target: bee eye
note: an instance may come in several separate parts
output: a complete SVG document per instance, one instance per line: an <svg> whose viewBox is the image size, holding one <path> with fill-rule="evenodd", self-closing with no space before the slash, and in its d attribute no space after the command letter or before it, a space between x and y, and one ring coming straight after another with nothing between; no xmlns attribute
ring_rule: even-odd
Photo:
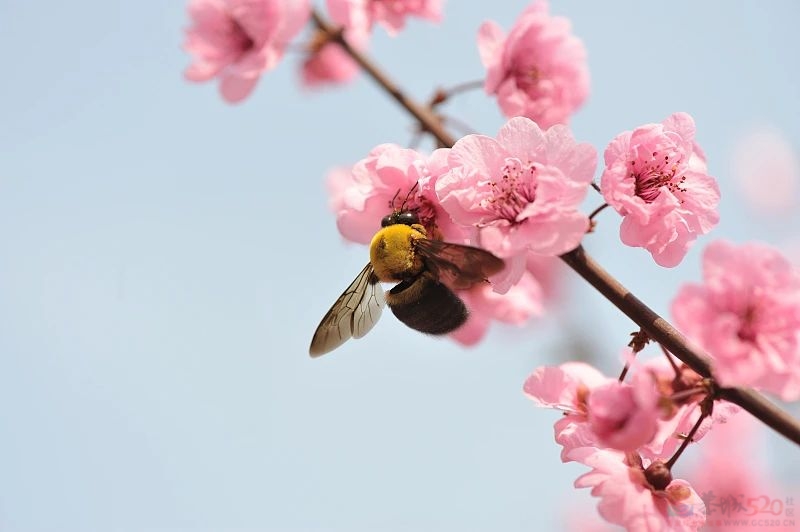
<svg viewBox="0 0 800 532"><path fill-rule="evenodd" d="M386 215L388 216L383 217L381 221L381 227L386 227L390 225L392 225L392 216L390 215Z"/></svg>
<svg viewBox="0 0 800 532"><path fill-rule="evenodd" d="M405 225L419 224L419 219L415 212L408 211L397 214L397 222Z"/></svg>

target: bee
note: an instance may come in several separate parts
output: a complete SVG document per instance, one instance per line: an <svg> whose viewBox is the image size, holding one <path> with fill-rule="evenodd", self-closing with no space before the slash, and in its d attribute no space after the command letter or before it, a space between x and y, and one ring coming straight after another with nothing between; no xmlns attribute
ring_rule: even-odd
<svg viewBox="0 0 800 532"><path fill-rule="evenodd" d="M453 290L466 289L483 282L504 268L504 261L487 251L479 248L430 239L416 212L401 208L384 217L380 228L370 243L370 260L322 319L313 336L309 351L311 357L318 357L335 349L351 338L361 338L369 332L378 320L386 302L399 320L413 329L433 335L441 335L454 331L467 320L469 310ZM379 282L398 282L394 287L384 292Z"/></svg>

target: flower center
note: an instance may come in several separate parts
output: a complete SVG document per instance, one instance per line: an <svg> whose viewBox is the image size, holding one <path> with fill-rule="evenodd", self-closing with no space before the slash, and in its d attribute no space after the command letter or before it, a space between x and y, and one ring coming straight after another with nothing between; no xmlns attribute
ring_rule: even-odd
<svg viewBox="0 0 800 532"><path fill-rule="evenodd" d="M745 342L754 343L757 336L757 328L754 322L756 321L756 307L750 304L745 310L741 318L741 324L737 332L737 335L739 339Z"/></svg>
<svg viewBox="0 0 800 532"><path fill-rule="evenodd" d="M684 185L686 177L678 174L682 157L676 158L672 153L672 162L669 154L662 154L656 150L649 159L642 161L630 160L630 177L635 180L635 194L648 203L652 203L660 194L664 186L676 196L687 191ZM681 199L681 204L685 200Z"/></svg>
<svg viewBox="0 0 800 532"><path fill-rule="evenodd" d="M536 66L530 65L529 66L518 68L514 73L516 84L518 88L528 93L534 91L538 86L541 75L540 71Z"/></svg>
<svg viewBox="0 0 800 532"><path fill-rule="evenodd" d="M235 17L230 17L230 24L227 30L229 41L233 49L238 51L240 55L242 55L250 50L254 47L255 43L240 22Z"/></svg>
<svg viewBox="0 0 800 532"><path fill-rule="evenodd" d="M535 201L536 193L536 166L531 162L523 163L517 158L506 158L505 163L501 169L501 178L497 180L491 180L487 182L491 190L491 196L481 201L481 207L494 213L497 218L507 220L513 224L519 222L518 217L524 208Z"/></svg>

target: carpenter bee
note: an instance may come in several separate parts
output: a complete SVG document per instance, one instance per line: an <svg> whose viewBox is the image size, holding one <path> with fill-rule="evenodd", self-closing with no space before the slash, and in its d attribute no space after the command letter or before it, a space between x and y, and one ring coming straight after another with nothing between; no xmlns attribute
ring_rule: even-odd
<svg viewBox="0 0 800 532"><path fill-rule="evenodd" d="M453 290L467 289L481 282L503 269L504 261L487 251L479 248L431 239L414 211L399 209L383 218L380 229L370 243L370 261L324 316L314 333L309 350L311 357L318 357L338 347L350 338L361 338L374 326L381 314L383 306L387 303L396 317L409 327L428 334L439 335L451 332L463 325L468 316L468 309ZM379 282L397 282L394 287L384 292Z"/></svg>

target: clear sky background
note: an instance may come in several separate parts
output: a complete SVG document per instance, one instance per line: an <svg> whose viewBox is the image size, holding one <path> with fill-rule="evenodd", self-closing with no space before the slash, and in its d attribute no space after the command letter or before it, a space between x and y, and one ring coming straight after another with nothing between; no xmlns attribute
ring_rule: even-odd
<svg viewBox="0 0 800 532"><path fill-rule="evenodd" d="M346 88L318 93L299 89L296 56L289 55L242 106L224 104L214 84L190 85L181 76L190 59L179 49L187 21L184 2L87 1L77 3L0 0L0 431L0 531L186 531L558 530L568 515L593 512L594 500L570 486L585 467L561 464L551 430L558 413L536 409L521 393L522 382L536 366L572 358L570 343L582 342L602 368L614 373L632 324L572 274L566 311L522 329L496 327L482 344L469 350L407 330L388 314L368 336L318 360L307 357L308 342L319 319L366 262L366 248L342 243L327 205L323 176L334 165L353 163L380 142L409 142L411 121L364 76ZM568 16L589 50L592 96L572 122L575 136L602 149L615 134L682 109L696 117L699 140L722 189L721 224L674 270L659 269L644 250L626 248L617 241L617 216L606 210L586 247L640 297L664 314L680 282L699 279L700 248L716 237L783 244L797 237L799 215L761 216L749 210L734 181L731 162L740 139L762 125L778 129L796 150L800 141L800 8L792 1L552 2L551 11ZM426 99L434 88L483 77L474 42L477 28L488 17L508 28L527 3L449 1L442 26L415 21L395 40L377 30L370 52L411 94ZM446 108L481 132L494 134L503 122L494 101L476 91ZM769 434L766 449L786 484L800 477L798 449Z"/></svg>

